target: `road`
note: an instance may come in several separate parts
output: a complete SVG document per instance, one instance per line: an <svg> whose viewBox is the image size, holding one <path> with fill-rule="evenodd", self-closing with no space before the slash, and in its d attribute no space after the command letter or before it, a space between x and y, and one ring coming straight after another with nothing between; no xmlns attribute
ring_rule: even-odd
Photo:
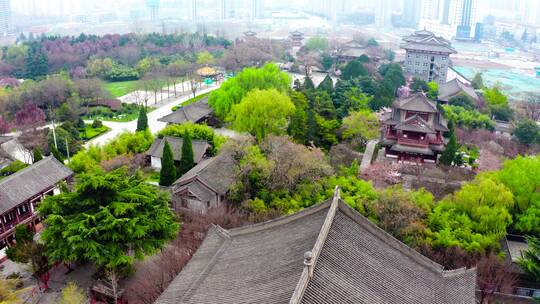
<svg viewBox="0 0 540 304"><path fill-rule="evenodd" d="M85 146L88 147L91 145L103 145L125 131L134 132L137 126L137 120L126 122L117 122L103 121L103 124L111 129L110 131L87 142ZM182 97L159 105L157 109L149 113L148 114L148 124L151 132L154 134L165 128L166 124L158 121L158 119L172 112L171 108L175 105L179 104L188 100L193 96L191 95L186 95ZM220 85L215 85L199 91L196 95L199 95L218 89Z"/></svg>

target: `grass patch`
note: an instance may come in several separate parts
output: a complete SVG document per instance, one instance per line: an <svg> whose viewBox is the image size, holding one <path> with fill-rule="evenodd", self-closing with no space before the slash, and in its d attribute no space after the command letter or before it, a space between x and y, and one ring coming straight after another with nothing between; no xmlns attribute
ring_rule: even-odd
<svg viewBox="0 0 540 304"><path fill-rule="evenodd" d="M121 122L127 122L135 120L138 118L139 110L139 106L134 104L127 104L123 103L122 108L118 111L113 111L106 107L101 106L97 107L93 107L83 118L85 120L93 120L97 119L102 121ZM147 108L147 113L152 112L156 108L150 107Z"/></svg>
<svg viewBox="0 0 540 304"><path fill-rule="evenodd" d="M136 90L137 85L137 81L135 80L130 80L132 81L113 82L109 82L105 83L104 87L107 91L111 93L111 95L117 98L123 96L132 92Z"/></svg>
<svg viewBox="0 0 540 304"><path fill-rule="evenodd" d="M180 104L173 107L172 106L172 111L175 111L180 108L196 102L208 96L212 92L207 92L209 93L202 94L188 100Z"/></svg>
<svg viewBox="0 0 540 304"><path fill-rule="evenodd" d="M79 129L81 139L84 141L88 141L92 139L109 131L111 129L105 126L102 126L98 128L94 128L93 129L92 124L86 124L86 128L84 129Z"/></svg>

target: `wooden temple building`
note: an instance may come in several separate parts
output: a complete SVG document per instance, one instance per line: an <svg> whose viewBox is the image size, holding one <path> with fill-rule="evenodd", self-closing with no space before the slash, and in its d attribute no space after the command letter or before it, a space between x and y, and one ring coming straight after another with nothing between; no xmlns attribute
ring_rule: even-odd
<svg viewBox="0 0 540 304"><path fill-rule="evenodd" d="M211 228L202 244L191 260L157 300L155 304L236 304L240 303L345 304L353 303L358 304L390 303L411 304L475 304L476 269L460 269L449 271L405 245L375 225L340 199L338 189L332 199L294 214L266 222L230 230L226 230L216 226Z"/></svg>
<svg viewBox="0 0 540 304"><path fill-rule="evenodd" d="M397 99L393 104L391 112L385 114L383 118L383 125L381 137L381 144L385 149L386 156L401 161L424 162L436 163L438 155L445 150L446 141L443 137L444 132L448 132L447 123L442 114L437 107L437 103L427 98L424 93L418 93L408 97Z"/></svg>
<svg viewBox="0 0 540 304"><path fill-rule="evenodd" d="M28 225L34 231L39 230L40 218L36 208L43 199L47 196L59 194L59 184L64 181L69 181L73 176L73 171L59 162L55 157L47 157L5 178L0 180L0 259L5 259L5 248L14 241L14 233L16 225Z"/></svg>

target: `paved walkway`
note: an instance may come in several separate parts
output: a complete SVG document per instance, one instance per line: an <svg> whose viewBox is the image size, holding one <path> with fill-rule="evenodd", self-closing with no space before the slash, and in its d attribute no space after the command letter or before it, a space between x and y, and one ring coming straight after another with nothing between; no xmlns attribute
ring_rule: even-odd
<svg viewBox="0 0 540 304"><path fill-rule="evenodd" d="M158 108L148 114L148 124L151 131L154 134L166 127L166 123L157 121L158 119L168 114L172 113L172 107L188 100L194 96L191 94L177 98L171 99L165 102L156 104ZM126 131L135 132L137 124L137 119L127 122L117 122L103 121L103 124L111 129L110 131L87 142L85 146L88 147L91 145L103 145L120 134ZM214 85L199 91L196 96L210 92L219 88L219 85ZM155 106L150 104L148 105Z"/></svg>
<svg viewBox="0 0 540 304"><path fill-rule="evenodd" d="M379 141L378 139L374 140L369 141L366 147L365 151L363 155L362 161L360 166L360 170L362 171L368 168L371 164L371 162L375 148Z"/></svg>

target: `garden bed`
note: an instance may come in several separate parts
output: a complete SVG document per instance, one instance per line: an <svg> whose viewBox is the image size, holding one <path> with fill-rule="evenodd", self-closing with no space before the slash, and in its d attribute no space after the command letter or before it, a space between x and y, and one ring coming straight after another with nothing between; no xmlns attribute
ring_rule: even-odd
<svg viewBox="0 0 540 304"><path fill-rule="evenodd" d="M106 91L110 92L112 96L117 97L121 97L130 93L136 90L137 85L137 81L135 80L130 80L132 81L110 82L105 83L104 88Z"/></svg>
<svg viewBox="0 0 540 304"><path fill-rule="evenodd" d="M134 104L129 104L123 103L121 108L117 111L113 111L106 107L101 106L95 107L90 108L87 114L83 116L83 120L93 120L97 119L102 121L123 122L127 122L132 121L137 119L139 114L140 109L138 105ZM147 113L152 112L156 108L151 107L147 107Z"/></svg>
<svg viewBox="0 0 540 304"><path fill-rule="evenodd" d="M111 130L106 126L102 125L101 127L97 127L97 128L92 127L92 124L86 124L86 128L84 129L79 129L80 134L80 138L84 141L88 141L105 133Z"/></svg>

